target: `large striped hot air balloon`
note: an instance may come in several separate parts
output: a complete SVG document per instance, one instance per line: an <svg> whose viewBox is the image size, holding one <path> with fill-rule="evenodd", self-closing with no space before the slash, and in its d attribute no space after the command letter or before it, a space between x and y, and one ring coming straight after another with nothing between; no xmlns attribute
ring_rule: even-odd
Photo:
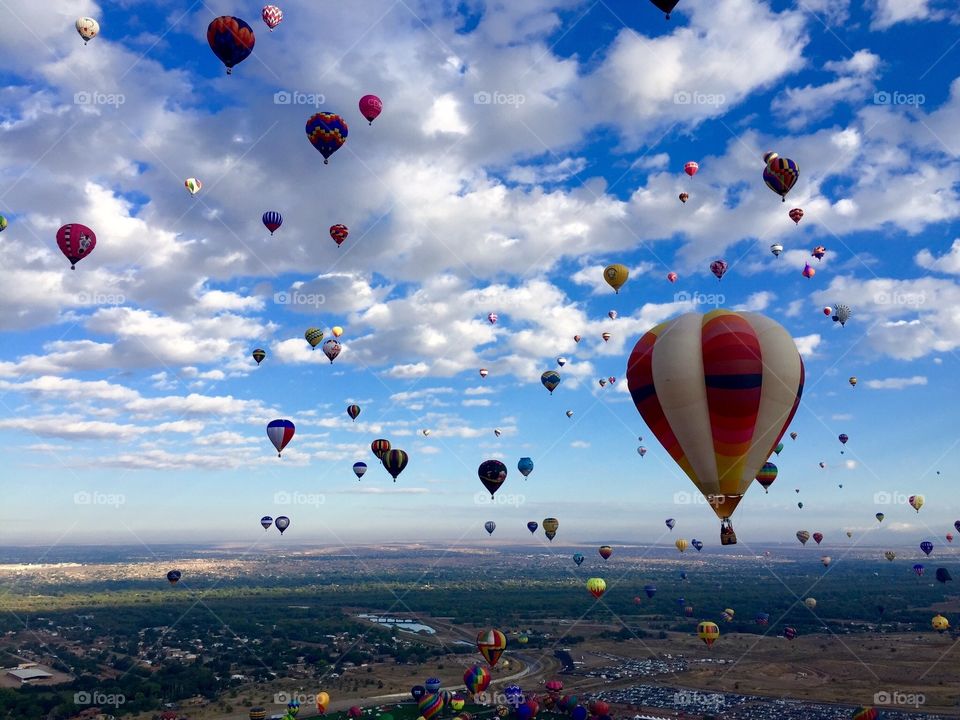
<svg viewBox="0 0 960 720"><path fill-rule="evenodd" d="M479 632L476 642L477 648L481 654L487 661L491 667L495 666L505 650L507 643L506 636L501 631L494 629Z"/></svg>
<svg viewBox="0 0 960 720"><path fill-rule="evenodd" d="M659 441L703 494L721 521L721 540L724 545L737 543L730 519L746 491L780 441L798 407L804 383L804 366L794 341L782 326L760 314L719 309L703 315L691 312L657 326L640 338L631 354L627 369L628 385L636 407Z"/></svg>

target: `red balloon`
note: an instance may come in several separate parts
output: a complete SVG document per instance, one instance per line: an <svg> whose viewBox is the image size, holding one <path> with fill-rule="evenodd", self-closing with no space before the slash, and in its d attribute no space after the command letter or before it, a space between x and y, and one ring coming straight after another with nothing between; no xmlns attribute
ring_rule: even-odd
<svg viewBox="0 0 960 720"><path fill-rule="evenodd" d="M368 94L362 97L359 102L359 108L361 113L371 126L373 121L377 118L382 111L382 101L375 95Z"/></svg>
<svg viewBox="0 0 960 720"><path fill-rule="evenodd" d="M339 246L347 239L349 232L347 226L340 224L336 224L330 227L330 234L332 238L336 243Z"/></svg>
<svg viewBox="0 0 960 720"><path fill-rule="evenodd" d="M88 227L78 223L71 223L61 227L57 232L56 236L58 247L71 263L71 269L75 269L75 264L92 252L96 245L96 234Z"/></svg>

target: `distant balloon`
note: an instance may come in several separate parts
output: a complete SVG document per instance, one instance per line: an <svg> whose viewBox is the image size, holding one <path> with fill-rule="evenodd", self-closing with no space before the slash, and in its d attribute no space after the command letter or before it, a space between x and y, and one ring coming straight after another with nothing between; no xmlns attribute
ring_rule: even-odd
<svg viewBox="0 0 960 720"><path fill-rule="evenodd" d="M589 593L598 599L606 592L606 582L601 578L591 578L586 582L586 587Z"/></svg>
<svg viewBox="0 0 960 720"><path fill-rule="evenodd" d="M920 544L920 548L925 554L925 555L929 556L933 550L933 543L929 541L924 541Z"/></svg>
<svg viewBox="0 0 960 720"><path fill-rule="evenodd" d="M268 211L263 214L262 218L262 222L272 235L283 223L282 216L277 211Z"/></svg>
<svg viewBox="0 0 960 720"><path fill-rule="evenodd" d="M823 555L825 556L821 556L821 562L824 566L825 567L829 567L830 563L831 565L832 560L831 556L829 556Z"/></svg>
<svg viewBox="0 0 960 720"><path fill-rule="evenodd" d="M398 476L404 470L408 463L409 456L405 451L398 449L390 449L382 456L382 464L392 477L395 483Z"/></svg>
<svg viewBox="0 0 960 720"><path fill-rule="evenodd" d="M637 453L642 457L644 457L647 452L647 448L643 446L641 446L637 448Z"/></svg>
<svg viewBox="0 0 960 720"><path fill-rule="evenodd" d="M340 326L334 326L331 331L333 336L338 339L344 333L344 329Z"/></svg>
<svg viewBox="0 0 960 720"><path fill-rule="evenodd" d="M551 518L546 518L542 521L542 525L546 537L551 541L556 535L559 524L558 519L550 517Z"/></svg>
<svg viewBox="0 0 960 720"><path fill-rule="evenodd" d="M795 441L797 439L798 435L798 433L796 432L791 432L790 435L791 439Z"/></svg>
<svg viewBox="0 0 960 720"><path fill-rule="evenodd" d="M489 372L487 368L480 368L478 372L481 377L481 378L485 378L488 376Z"/></svg>
<svg viewBox="0 0 960 720"><path fill-rule="evenodd" d="M581 339L581 336L579 335L574 335L573 338L577 344L578 343L579 343Z"/></svg>
<svg viewBox="0 0 960 720"><path fill-rule="evenodd" d="M8 227L8 221L6 217L2 215L0 215L0 233Z"/></svg>
<svg viewBox="0 0 960 720"><path fill-rule="evenodd" d="M805 545L810 538L810 533L805 530L801 530L796 533L796 536L803 546Z"/></svg>
<svg viewBox="0 0 960 720"><path fill-rule="evenodd" d="M781 196L783 203L789 192L794 186L799 176L799 167L793 160L779 157L776 152L769 152L764 155L765 167L763 173L763 179L766 185L774 192Z"/></svg>
<svg viewBox="0 0 960 720"><path fill-rule="evenodd" d="M359 481L359 479L366 473L367 469L367 464L363 462L356 462L353 466L353 470Z"/></svg>
<svg viewBox="0 0 960 720"><path fill-rule="evenodd" d="M559 356L556 361L559 367L563 367L567 362L566 358L562 356Z"/></svg>
<svg viewBox="0 0 960 720"><path fill-rule="evenodd" d="M306 132L308 139L324 158L324 164L328 164L330 156L344 144L348 135L348 127L344 120L338 115L326 112L320 112L310 117L306 124Z"/></svg>
<svg viewBox="0 0 960 720"><path fill-rule="evenodd" d="M491 675L488 669L479 665L475 665L465 671L463 678L466 688L470 693L475 694L481 693L486 690L491 681Z"/></svg>
<svg viewBox="0 0 960 720"><path fill-rule="evenodd" d="M338 247L346 240L349 234L349 230L347 226L342 224L335 224L330 227L329 232L330 235Z"/></svg>
<svg viewBox="0 0 960 720"><path fill-rule="evenodd" d="M935 576L938 582L945 583L949 581L952 581L952 577L946 568L937 568Z"/></svg>
<svg viewBox="0 0 960 720"><path fill-rule="evenodd" d="M485 530L491 535L492 535L496 527L496 523L493 521L487 521L484 525Z"/></svg>
<svg viewBox="0 0 960 720"><path fill-rule="evenodd" d="M665 525L672 531L676 524L676 522L674 518L669 518L665 520Z"/></svg>
<svg viewBox="0 0 960 720"><path fill-rule="evenodd" d="M171 585L175 585L181 579L182 575L181 571L177 570L171 570L166 574L167 579Z"/></svg>
<svg viewBox="0 0 960 720"><path fill-rule="evenodd" d="M818 532L813 532L812 537L818 546L822 541L824 537L822 533Z"/></svg>
<svg viewBox="0 0 960 720"><path fill-rule="evenodd" d="M892 551L884 551L884 556L887 560L892 562L896 557L896 553Z"/></svg>
<svg viewBox="0 0 960 720"><path fill-rule="evenodd" d="M352 404L347 407L346 411L348 415L354 422L361 412L360 405Z"/></svg>
<svg viewBox="0 0 960 720"><path fill-rule="evenodd" d="M270 516L263 516L260 521L261 524L264 530L268 530L272 526L273 522L273 518Z"/></svg>
<svg viewBox="0 0 960 720"><path fill-rule="evenodd" d="M655 6L666 14L666 19L670 20L670 14L679 2L679 0L650 0Z"/></svg>
<svg viewBox="0 0 960 720"><path fill-rule="evenodd" d="M656 585L648 584L644 586L644 591L648 598L653 598L657 591Z"/></svg>
<svg viewBox="0 0 960 720"><path fill-rule="evenodd" d="M494 429L494 433L496 437L500 437L501 435L502 434L500 429Z"/></svg>
<svg viewBox="0 0 960 720"><path fill-rule="evenodd" d="M764 489L767 494L769 489L769 488L776 479L778 472L777 466L771 462L766 462L756 476L756 480Z"/></svg>
<svg viewBox="0 0 960 720"><path fill-rule="evenodd" d="M720 634L719 627L714 623L710 621L704 621L699 623L697 630L697 635L708 647L712 647L715 641L719 638Z"/></svg>
<svg viewBox="0 0 960 720"><path fill-rule="evenodd" d="M382 102L380 98L375 95L368 94L360 98L359 107L361 113L370 125L382 113Z"/></svg>
<svg viewBox="0 0 960 720"><path fill-rule="evenodd" d="M612 546L605 545L600 547L598 551L601 557L605 560L609 559L612 555L613 551Z"/></svg>
<svg viewBox="0 0 960 720"><path fill-rule="evenodd" d="M811 255L819 261L824 257L827 251L825 247L821 245L819 245L812 250Z"/></svg>
<svg viewBox="0 0 960 720"><path fill-rule="evenodd" d="M541 382L546 389L552 394L561 381L561 377L558 372L552 370L542 373Z"/></svg>
<svg viewBox="0 0 960 720"><path fill-rule="evenodd" d="M227 75L232 74L233 67L243 61L252 53L255 43L255 35L253 29L242 19L230 16L220 16L211 21L207 30L207 40L210 47L215 54L227 68Z"/></svg>
<svg viewBox="0 0 960 720"><path fill-rule="evenodd" d="M284 419L278 419L270 422L266 430L268 437L278 452L278 457L281 457L282 450L286 447L295 434L295 426L291 421Z"/></svg>
<svg viewBox="0 0 960 720"><path fill-rule="evenodd" d="M275 5L268 5L264 6L261 13L262 20L267 25L271 32L282 22L283 16L282 10Z"/></svg>
<svg viewBox="0 0 960 720"><path fill-rule="evenodd" d="M695 175L699 169L698 162L690 161L685 164L684 170L691 178Z"/></svg>
<svg viewBox="0 0 960 720"><path fill-rule="evenodd" d="M521 457L518 463L518 470L524 477L528 477L534 468L534 463L530 457Z"/></svg>
<svg viewBox="0 0 960 720"><path fill-rule="evenodd" d="M266 358L266 352L262 349L256 348L258 349L253 350L252 355L253 359L256 360L258 367L262 361Z"/></svg>
<svg viewBox="0 0 960 720"><path fill-rule="evenodd" d="M703 542L697 539L691 539L691 545L698 551L696 552L700 552L704 546Z"/></svg>
<svg viewBox="0 0 960 720"><path fill-rule="evenodd" d="M305 338L312 348L315 348L323 340L324 332L318 328L312 327L305 330Z"/></svg>
<svg viewBox="0 0 960 720"><path fill-rule="evenodd" d="M804 211L800 208L795 208L790 210L789 215L790 219L796 223L794 224L798 224L804 215Z"/></svg>
<svg viewBox="0 0 960 720"><path fill-rule="evenodd" d="M498 320L498 315L495 313L489 313L487 317L490 324L495 324Z"/></svg>
<svg viewBox="0 0 960 720"><path fill-rule="evenodd" d="M879 512L875 514L877 521L882 523L883 519L885 518L885 514L880 512Z"/></svg>
<svg viewBox="0 0 960 720"><path fill-rule="evenodd" d="M539 524L535 521L529 521L527 524L527 529L533 534L535 533L539 526Z"/></svg>
<svg viewBox="0 0 960 720"><path fill-rule="evenodd" d="M795 639L797 637L798 633L796 629L788 626L784 628L783 635L786 639L791 640Z"/></svg>
<svg viewBox="0 0 960 720"><path fill-rule="evenodd" d="M585 558L582 553L575 553L573 556L573 560L578 567L584 562Z"/></svg>
<svg viewBox="0 0 960 720"><path fill-rule="evenodd" d="M680 201L685 204L688 200L689 198L689 194L685 192L683 192L678 195Z"/></svg>
<svg viewBox="0 0 960 720"><path fill-rule="evenodd" d="M602 332L601 336L604 341L604 342L608 342L612 336L611 333L607 332Z"/></svg>
<svg viewBox="0 0 960 720"><path fill-rule="evenodd" d="M678 280L678 276L676 272L670 272L667 274L667 278L669 282L674 283Z"/></svg>
<svg viewBox="0 0 960 720"><path fill-rule="evenodd" d="M803 276L809 279L813 277L816 273L815 269L807 263L805 263L805 266L802 272Z"/></svg>
<svg viewBox="0 0 960 720"><path fill-rule="evenodd" d="M71 223L61 226L56 234L57 244L62 253L71 263L71 269L75 269L76 263L93 252L97 242L95 233L87 226L77 223Z"/></svg>
<svg viewBox="0 0 960 720"><path fill-rule="evenodd" d="M924 565L918 563L913 565L913 570L918 577L922 576L924 572Z"/></svg>
<svg viewBox="0 0 960 720"><path fill-rule="evenodd" d="M616 310L612 310L608 312L608 317L613 320L614 320L618 317L618 313Z"/></svg>
<svg viewBox="0 0 960 720"><path fill-rule="evenodd" d="M803 600L806 607L812 610L816 608L817 602L815 598L810 597Z"/></svg>
<svg viewBox="0 0 960 720"><path fill-rule="evenodd" d="M913 495L909 497L908 502L915 510L918 514L921 508L924 504L924 497L921 495Z"/></svg>
<svg viewBox="0 0 960 720"><path fill-rule="evenodd" d="M677 540L676 539L675 544L676 547L682 554L688 546L688 542L685 539L681 538Z"/></svg>
<svg viewBox="0 0 960 720"><path fill-rule="evenodd" d="M770 249L772 253L775 257L779 257L782 253L784 249L783 245L779 243L771 244Z"/></svg>
<svg viewBox="0 0 960 720"><path fill-rule="evenodd" d="M286 529L290 526L290 519L285 516L278 516L275 521L275 525L281 534L282 535Z"/></svg>
<svg viewBox="0 0 960 720"><path fill-rule="evenodd" d="M75 27L78 33L84 41L85 45L99 33L100 29L99 24L95 19L88 17L79 17L75 23Z"/></svg>
<svg viewBox="0 0 960 720"><path fill-rule="evenodd" d="M481 482L490 493L492 499L507 477L507 468L500 460L488 460L481 463L478 469L478 476Z"/></svg>
<svg viewBox="0 0 960 720"><path fill-rule="evenodd" d="M340 353L342 349L342 345L335 339L331 338L324 342L322 350L329 360L330 360L331 365Z"/></svg>
<svg viewBox="0 0 960 720"><path fill-rule="evenodd" d="M476 644L479 651L491 667L495 666L502 655L507 645L507 640L505 635L498 630L493 629L485 631L481 631L477 637Z"/></svg>
<svg viewBox="0 0 960 720"><path fill-rule="evenodd" d="M625 284L629 277L629 271L627 267L621 264L613 264L606 267L603 272L604 278L609 285L618 293L620 288Z"/></svg>
<svg viewBox="0 0 960 720"><path fill-rule="evenodd" d="M829 316L831 315L833 311L831 307L827 306L825 306L822 311L825 316Z"/></svg>
<svg viewBox="0 0 960 720"><path fill-rule="evenodd" d="M572 418L574 414L575 413L571 410L567 410L566 413L565 413L568 418Z"/></svg>
<svg viewBox="0 0 960 720"><path fill-rule="evenodd" d="M850 307L841 303L834 306L834 313L832 318L834 322L838 322L844 327L847 320L848 320L852 312Z"/></svg>
<svg viewBox="0 0 960 720"><path fill-rule="evenodd" d="M858 384L858 380L856 376L851 376L848 381L851 386L854 387Z"/></svg>
<svg viewBox="0 0 960 720"><path fill-rule="evenodd" d="M723 260L719 259L714 261L710 265L710 269L713 274L720 280L724 275L727 271L729 265Z"/></svg>
<svg viewBox="0 0 960 720"><path fill-rule="evenodd" d="M371 450L376 457L382 462L384 456L391 448L391 443L385 439L377 439L371 442Z"/></svg>

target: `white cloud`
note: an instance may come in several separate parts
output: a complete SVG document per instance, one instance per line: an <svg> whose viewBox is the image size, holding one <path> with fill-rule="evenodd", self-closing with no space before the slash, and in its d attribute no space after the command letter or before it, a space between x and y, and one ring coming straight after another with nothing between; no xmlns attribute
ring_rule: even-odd
<svg viewBox="0 0 960 720"><path fill-rule="evenodd" d="M815 357L817 348L820 346L822 339L819 333L793 338L796 344L799 352L802 357L807 358Z"/></svg>
<svg viewBox="0 0 960 720"><path fill-rule="evenodd" d="M915 257L915 261L919 266L929 270L943 273L960 275L960 238L954 240L949 250L938 257L934 256L930 250L926 249L919 251Z"/></svg>
<svg viewBox="0 0 960 720"><path fill-rule="evenodd" d="M927 385L927 378L924 376L914 376L905 378L890 378L871 380L866 380L865 385L872 389L882 389L901 390L910 387Z"/></svg>

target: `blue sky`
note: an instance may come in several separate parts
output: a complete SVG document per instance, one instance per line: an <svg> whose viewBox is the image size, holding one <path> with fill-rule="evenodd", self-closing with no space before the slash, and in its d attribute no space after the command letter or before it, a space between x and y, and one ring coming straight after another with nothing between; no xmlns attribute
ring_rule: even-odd
<svg viewBox="0 0 960 720"><path fill-rule="evenodd" d="M663 518L677 517L676 534L717 544L717 521L707 506L685 502L694 489L645 427L626 391L625 360L642 332L677 314L719 306L763 312L789 329L806 361L807 386L769 496L754 486L735 516L738 535L753 542L789 542L800 527L838 541L849 528L864 545L911 547L931 538L942 548L960 509L952 484L960 467L955 406L960 322L960 15L950 2L683 0L668 23L652 5L531 0L495 5L374 2L321 10L305 0L282 3L286 19L270 34L253 3L52 2L13 2L13 44L0 60L0 211L11 223L3 233L5 298L0 307L0 444L8 461L0 535L5 543L211 541L263 543L260 515L290 515L285 542L482 541L485 520L498 522L492 542L530 539L524 523L554 515L562 523L557 540L663 541ZM228 76L205 42L205 26L220 13L243 16L257 33L255 52ZM326 165L305 139L304 123L317 110L341 113L351 129L346 145ZM84 222L98 233L97 249L71 272L53 237L65 222ZM767 149L797 161L801 175L785 204L760 181ZM332 366L302 340L305 328L344 326L344 351ZM475 468L487 458L502 458L511 471L495 506L485 504ZM368 451L377 436L410 453L410 464L395 485ZM298 433L280 461L265 436L266 423L279 416L295 421ZM602 282L601 268L612 261L631 267L631 279L617 296ZM102 32L85 47L72 27L77 14L98 18ZM366 92L383 98L384 113L369 127L356 108ZM569 359L552 398L538 381L559 355ZM853 318L841 329L820 311L836 301L852 306ZM272 238L259 221L266 210L280 211L285 222ZM340 249L326 232L336 222L351 227ZM521 455L537 464L527 481L514 469ZM731 266L721 282L707 268L719 257ZM187 176L205 183L195 199L182 186ZM918 515L904 501L917 492L928 500ZM371 466L360 483L350 469L357 459ZM249 355L255 346L269 353L259 369ZM344 411L354 401L363 407L355 424ZM688 159L701 163L694 179L682 173ZM793 206L806 211L798 227L786 215ZM829 250L821 263L809 255L821 243ZM836 437L851 436L844 455Z"/></svg>

